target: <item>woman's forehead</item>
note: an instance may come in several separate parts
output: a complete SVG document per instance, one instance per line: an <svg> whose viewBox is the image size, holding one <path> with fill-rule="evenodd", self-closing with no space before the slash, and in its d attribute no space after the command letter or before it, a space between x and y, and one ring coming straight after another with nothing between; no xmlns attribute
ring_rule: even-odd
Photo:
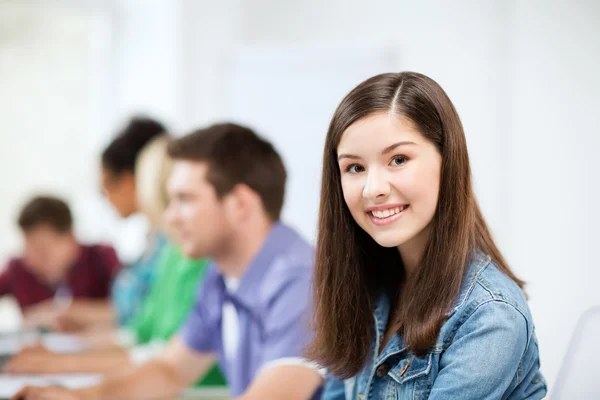
<svg viewBox="0 0 600 400"><path fill-rule="evenodd" d="M372 114L357 121L347 128L341 137L337 149L338 154L347 152L356 153L363 153L371 151L381 151L397 142L412 142L416 144L421 142L425 139L414 126L412 122L404 117L387 112L378 113Z"/></svg>

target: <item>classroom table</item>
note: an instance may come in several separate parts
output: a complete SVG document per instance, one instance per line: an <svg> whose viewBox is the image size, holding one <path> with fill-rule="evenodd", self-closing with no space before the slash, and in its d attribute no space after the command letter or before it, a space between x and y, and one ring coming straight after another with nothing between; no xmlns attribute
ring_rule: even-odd
<svg viewBox="0 0 600 400"><path fill-rule="evenodd" d="M0 400L8 399L22 388L25 384L41 385L55 383L68 383L64 386L75 388L84 387L97 382L102 378L101 376L83 375L79 376L74 375L70 376L66 375L57 376L57 375L52 376L20 375L12 375L0 374ZM224 400L228 398L229 394L226 387L217 386L216 387L191 388L184 391L180 396L173 398L173 400L177 399L190 400Z"/></svg>
<svg viewBox="0 0 600 400"><path fill-rule="evenodd" d="M85 346L82 340L74 336L51 333L27 332L16 332L8 334L0 334L0 365L11 355L17 353L23 346L39 342L51 350L58 352L76 352L84 350ZM103 377L97 374L72 374L50 375L13 375L0 373L0 400L8 399L26 385L36 385L41 386L55 384L71 388L79 388L89 386L100 382ZM213 387L191 388L187 390L178 398L188 400L222 400L229 397L227 387Z"/></svg>

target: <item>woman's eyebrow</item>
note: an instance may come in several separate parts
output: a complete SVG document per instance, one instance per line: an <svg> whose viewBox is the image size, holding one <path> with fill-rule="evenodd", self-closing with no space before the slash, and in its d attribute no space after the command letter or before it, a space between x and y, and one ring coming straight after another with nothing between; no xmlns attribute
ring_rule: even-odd
<svg viewBox="0 0 600 400"><path fill-rule="evenodd" d="M416 145L416 143L411 141L402 141L395 143L385 148L380 154L384 155L392 151L398 147L405 145ZM343 153L343 154L338 155L338 161L339 161L345 158L352 159L360 159L360 157L356 155Z"/></svg>
<svg viewBox="0 0 600 400"><path fill-rule="evenodd" d="M338 156L338 161L345 158L352 159L360 159L360 157L355 155L349 154L341 154L339 155Z"/></svg>
<svg viewBox="0 0 600 400"><path fill-rule="evenodd" d="M398 147L404 145L415 145L417 144L411 141L400 141L389 146L384 149L381 154L384 155L392 151Z"/></svg>

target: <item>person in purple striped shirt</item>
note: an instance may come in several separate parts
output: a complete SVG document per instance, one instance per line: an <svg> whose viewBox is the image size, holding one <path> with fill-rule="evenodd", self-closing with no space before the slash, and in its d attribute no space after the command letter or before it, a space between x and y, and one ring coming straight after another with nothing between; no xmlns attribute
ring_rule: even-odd
<svg viewBox="0 0 600 400"><path fill-rule="evenodd" d="M302 357L304 348L311 340L309 326L312 311L311 284L314 255L312 247L292 229L279 222L284 197L286 174L281 158L272 145L249 129L235 124L220 124L196 131L171 143L168 150L175 163L167 186L171 200L166 213L166 218L185 254L192 257L211 257L212 264L205 280L199 289L197 301L183 328L158 358L127 373L111 378L94 387L72 391L56 388L26 389L17 396L27 399L42 395L68 396L77 399L163 398L176 394L202 376L217 359L226 376L232 396L242 399L306 399L318 396L323 379L320 369Z"/></svg>

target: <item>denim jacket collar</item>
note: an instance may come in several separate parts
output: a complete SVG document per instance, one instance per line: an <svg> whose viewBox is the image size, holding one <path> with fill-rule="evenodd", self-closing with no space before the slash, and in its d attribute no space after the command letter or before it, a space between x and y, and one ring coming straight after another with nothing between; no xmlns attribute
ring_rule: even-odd
<svg viewBox="0 0 600 400"><path fill-rule="evenodd" d="M475 284L477 277L480 273L490 262L490 257L481 253L476 252L466 271L457 300L454 307L448 313L448 318L462 307L465 303ZM390 312L390 300L387 294L384 292L379 295L374 313L375 327L377 334L375 342L375 350L377 351L385 334ZM386 347L377 358L377 365L390 356L407 350L407 346L400 335L393 335Z"/></svg>

